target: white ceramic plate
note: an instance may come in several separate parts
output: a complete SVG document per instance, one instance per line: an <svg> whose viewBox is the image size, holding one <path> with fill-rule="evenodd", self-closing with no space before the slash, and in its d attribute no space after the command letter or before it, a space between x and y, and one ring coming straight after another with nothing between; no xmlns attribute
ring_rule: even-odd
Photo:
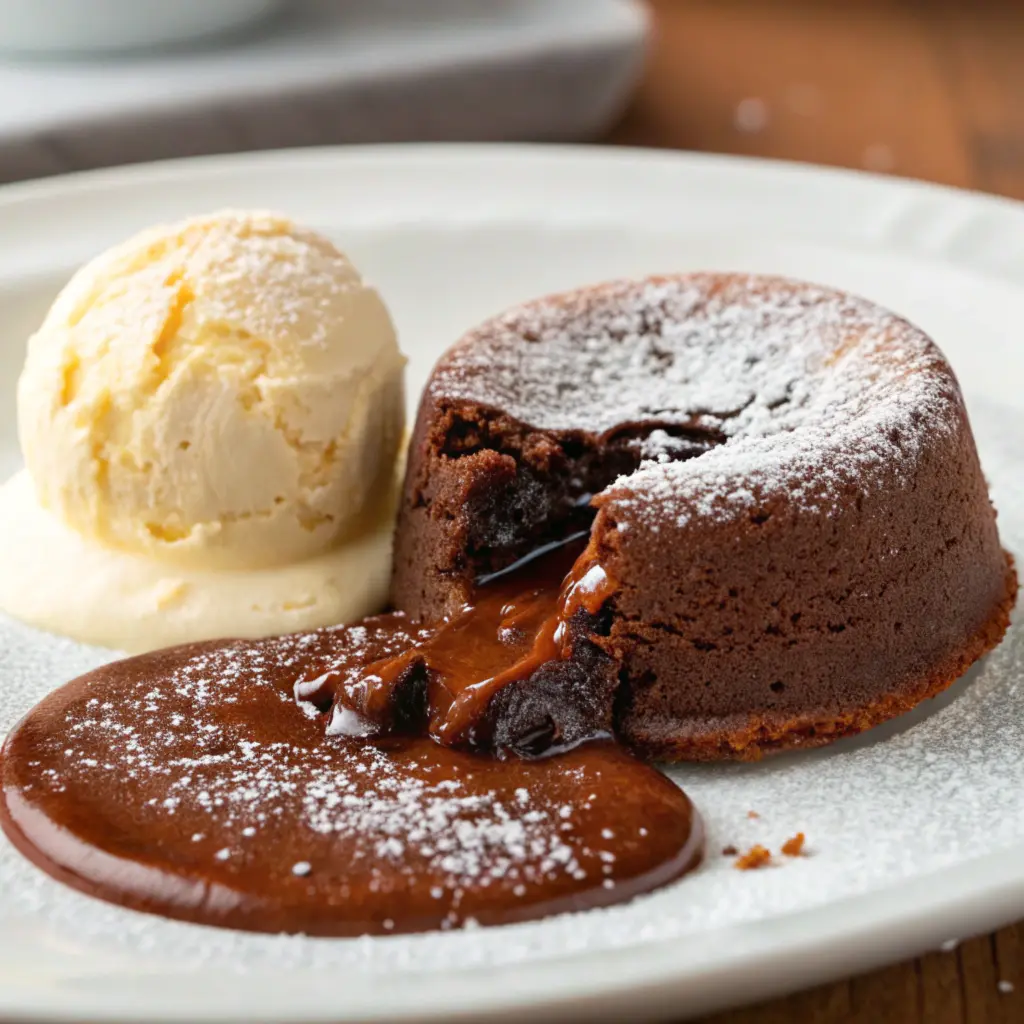
<svg viewBox="0 0 1024 1024"><path fill-rule="evenodd" d="M623 907L501 929L347 941L252 936L172 923L107 906L58 886L0 845L0 1017L7 1019L390 1021L680 1017L865 969L1024 916L1024 641L1019 630L943 698L895 723L823 751L745 766L691 767L673 772L704 810L710 828L709 863L679 884ZM414 394L441 348L477 319L536 293L625 274L693 268L741 268L799 275L861 292L914 318L944 346L964 384L1008 548L1024 551L1024 207L984 197L862 175L721 158L575 149L412 147L284 153L152 166L17 186L0 192L0 473L17 465L12 395L26 335L75 264L144 224L226 205L278 207L330 233L384 289L401 330ZM8 728L45 690L106 656L0 621L0 730ZM737 873L717 849L760 841L774 848L799 829L806 833L812 856L759 872Z"/></svg>

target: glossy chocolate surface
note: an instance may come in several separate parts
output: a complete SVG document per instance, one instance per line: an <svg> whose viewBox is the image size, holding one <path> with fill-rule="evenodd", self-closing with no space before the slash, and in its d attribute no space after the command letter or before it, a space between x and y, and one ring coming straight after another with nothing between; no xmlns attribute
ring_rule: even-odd
<svg viewBox="0 0 1024 1024"><path fill-rule="evenodd" d="M94 896L183 920L261 931L343 936L513 922L618 902L676 879L699 861L703 844L699 819L686 796L666 778L606 739L592 740L538 760L488 756L436 742L454 739L466 744L497 699L575 651L573 620L595 615L611 582L579 547L552 554L479 590L471 608L433 630L416 627L398 613L359 624L276 639L190 645L113 663L66 685L40 703L8 738L3 752L1 825L19 849L50 874ZM378 731L372 736L337 735L344 713Z"/></svg>
<svg viewBox="0 0 1024 1024"><path fill-rule="evenodd" d="M366 735L419 725L443 745L490 747L491 703L502 690L525 682L546 665L571 659L581 631L615 589L614 585L581 538L558 546L477 588L468 605L433 629L424 631L396 656L390 643L385 657L367 663L365 649L340 650L328 673L299 683L299 692L316 706L335 705L329 732L345 735ZM374 619L377 629L406 629L406 618L393 616Z"/></svg>

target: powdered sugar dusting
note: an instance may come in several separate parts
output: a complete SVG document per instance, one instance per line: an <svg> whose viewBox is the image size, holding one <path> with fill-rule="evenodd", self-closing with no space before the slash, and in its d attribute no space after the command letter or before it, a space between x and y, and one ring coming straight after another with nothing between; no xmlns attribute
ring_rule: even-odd
<svg viewBox="0 0 1024 1024"><path fill-rule="evenodd" d="M182 280L189 282L188 316L201 326L224 330L242 328L257 339L277 341L261 349L270 369L293 337L300 347L327 348L338 325L338 315L365 287L353 265L323 237L270 212L225 210L218 213L151 228L93 259L74 276L55 303L43 327L60 327L66 320L75 324L88 350L115 336L156 336L166 323L169 305Z"/></svg>
<svg viewBox="0 0 1024 1024"><path fill-rule="evenodd" d="M706 816L709 850L760 843L774 849L797 831L805 832L816 853L771 871L737 873L728 858L710 857L698 872L675 885L626 905L504 928L352 940L253 935L192 926L132 912L88 898L48 878L0 838L0 940L8 936L8 958L24 948L34 970L56 979L89 972L107 987L114 971L129 974L203 971L257 973L303 971L303 983L336 992L340 971L349 985L411 982L426 972L544 963L549 971L563 955L603 952L651 942L703 942L723 928L767 921L843 899L903 885L923 875L1024 842L1024 818L1011 812L1024 788L1024 635L1018 622L1001 646L949 692L905 717L827 749L780 757L749 765L689 766L671 770ZM8 729L49 690L73 676L114 657L0 619L3 685L0 689L0 732ZM1024 457L1019 450L1020 413L983 403L972 409L972 420L997 507L1002 538L1009 550L1024 551ZM746 815L752 806L762 813L756 821Z"/></svg>
<svg viewBox="0 0 1024 1024"><path fill-rule="evenodd" d="M957 422L958 388L939 350L914 325L868 301L825 288L777 278L697 274L613 284L529 304L483 325L457 346L430 385L435 397L469 401L501 409L536 428L610 435L624 428L643 435L641 470L619 480L604 496L626 520L640 518L652 526L674 517L683 526L692 516L728 518L779 492L815 511L829 508L853 479L868 487L873 473L912 466L922 421L933 436ZM690 438L706 440L709 451L678 461Z"/></svg>
<svg viewBox="0 0 1024 1024"><path fill-rule="evenodd" d="M264 969L270 965L370 971L426 970L449 964L454 956L467 966L517 962L703 932L730 923L758 920L872 889L1024 839L1020 817L1006 814L1024 783L1019 751L1024 744L1024 656L1019 627L1013 628L1005 643L947 697L864 737L818 753L775 759L761 765L683 768L672 772L695 798L710 823L709 849L760 842L776 845L799 828L812 838L818 855L776 871L738 875L723 858L714 858L693 878L625 907L474 934L343 941L319 941L212 931L124 911L77 894L38 872L5 843L0 850L0 885L5 895L0 920L28 916L72 943L144 961L149 956L185 967L211 963L221 969ZM4 687L0 694L0 729L8 729L48 689L111 656L6 623L2 627ZM974 417L984 462L994 486L1004 540L1011 548L1024 549L1024 463L1012 443L1019 422L1015 415L983 410ZM750 806L766 809L757 822L746 818Z"/></svg>

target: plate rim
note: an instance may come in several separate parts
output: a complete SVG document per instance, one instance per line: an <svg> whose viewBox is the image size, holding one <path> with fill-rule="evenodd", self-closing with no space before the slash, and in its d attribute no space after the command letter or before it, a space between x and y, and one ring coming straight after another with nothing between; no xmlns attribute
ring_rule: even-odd
<svg viewBox="0 0 1024 1024"><path fill-rule="evenodd" d="M263 150L198 155L79 170L0 184L0 208L32 198L46 198L80 189L156 183L193 172L223 173L254 166L280 165L280 169L304 164L378 162L399 159L479 161L493 163L517 160L592 163L626 162L653 165L697 165L741 168L758 173L772 170L867 184L884 190L937 194L949 199L966 199L1024 214L1024 200L929 180L807 161L692 150L666 149L623 144L510 142L393 142L286 147Z"/></svg>

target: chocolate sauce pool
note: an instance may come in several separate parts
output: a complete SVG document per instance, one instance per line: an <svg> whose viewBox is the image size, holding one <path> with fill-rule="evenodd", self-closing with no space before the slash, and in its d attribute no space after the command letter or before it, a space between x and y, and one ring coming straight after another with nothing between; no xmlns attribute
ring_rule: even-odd
<svg viewBox="0 0 1024 1024"><path fill-rule="evenodd" d="M684 793L606 738L593 739L538 760L488 756L464 747L487 746L494 697L551 662L572 657L583 625L599 610L612 585L590 554L575 547L549 555L478 590L473 606L439 627L420 629L397 612L350 626L266 640L188 645L116 662L69 683L42 701L9 736L3 748L0 825L20 851L53 876L93 896L183 920L259 931L341 936L507 923L620 902L676 879L699 862L703 843L699 818Z"/></svg>

